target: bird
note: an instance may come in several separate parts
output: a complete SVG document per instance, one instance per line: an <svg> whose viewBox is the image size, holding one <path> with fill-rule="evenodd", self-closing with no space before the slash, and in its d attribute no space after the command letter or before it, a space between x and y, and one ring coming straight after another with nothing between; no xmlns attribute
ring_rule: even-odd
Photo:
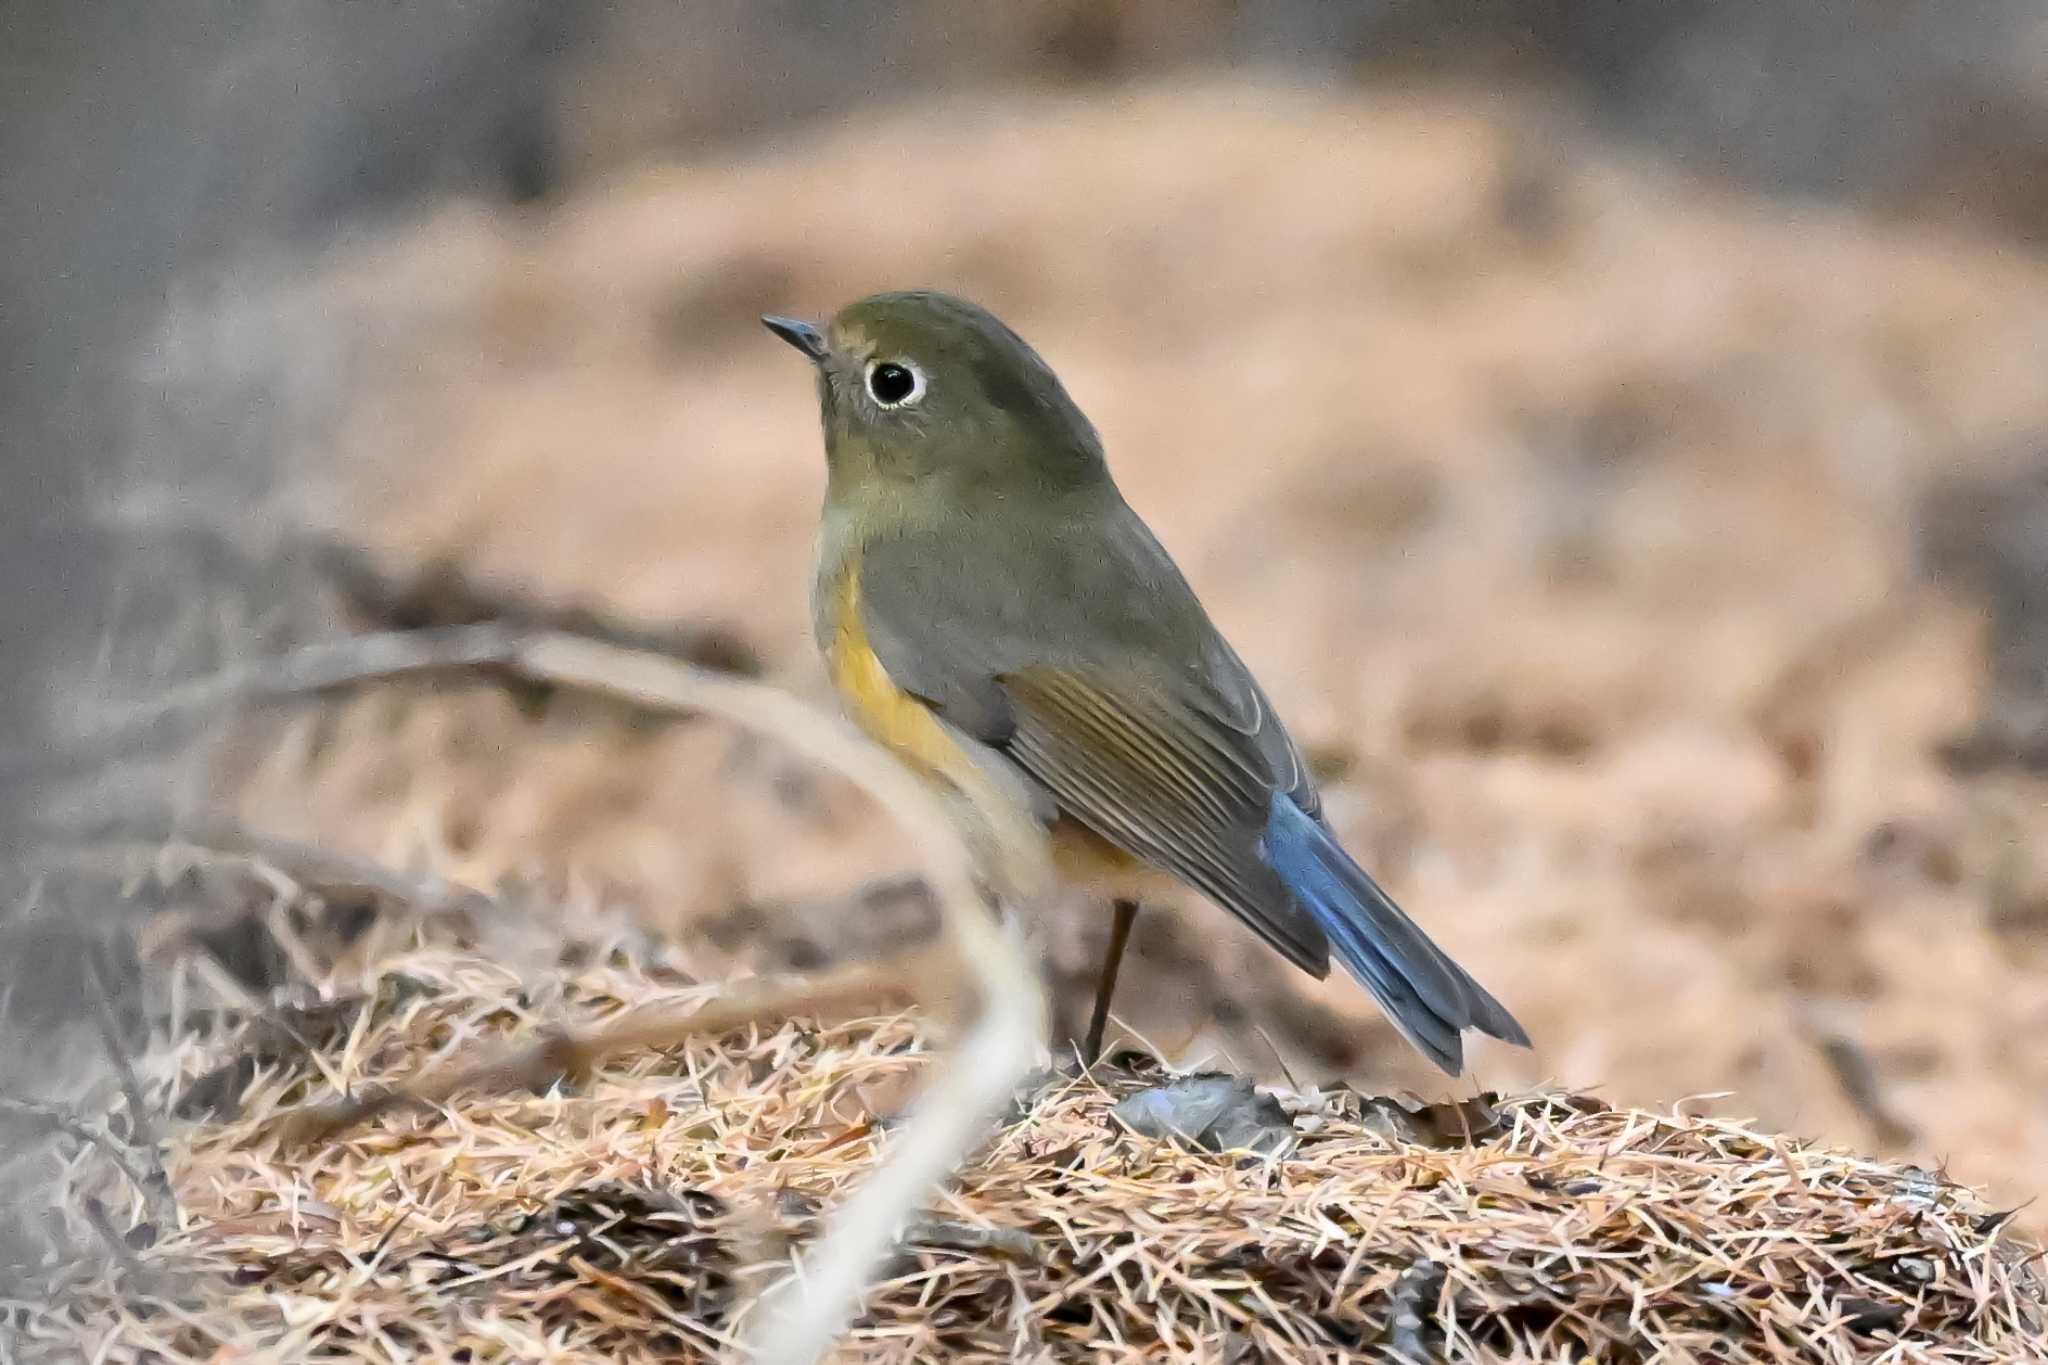
<svg viewBox="0 0 2048 1365"><path fill-rule="evenodd" d="M1047 825L1057 875L1105 900L1113 920L1081 1056L1097 1061L1121 962L1140 904L1187 886L1236 917L1298 968L1325 979L1333 953L1410 1043L1450 1076L1462 1074L1467 1030L1528 1047L1526 1031L1496 999L1436 945L1337 841L1305 759L1247 666L1213 623L1180 570L1114 483L1099 434L1037 351L986 308L942 291L922 289L873 293L823 323L765 314L762 323L814 363L827 471L812 591L813 628L834 690L854 724L939 791L994 779L1008 784Z"/></svg>

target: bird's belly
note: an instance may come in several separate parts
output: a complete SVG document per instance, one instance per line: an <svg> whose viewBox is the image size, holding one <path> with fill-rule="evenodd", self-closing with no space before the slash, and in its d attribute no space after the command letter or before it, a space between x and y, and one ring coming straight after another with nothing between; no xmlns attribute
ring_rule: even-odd
<svg viewBox="0 0 2048 1365"><path fill-rule="evenodd" d="M1077 821L1063 815L1057 819L1050 832L1055 871L1063 882L1086 890L1105 899L1158 900L1170 896L1179 884L1168 874L1139 859Z"/></svg>

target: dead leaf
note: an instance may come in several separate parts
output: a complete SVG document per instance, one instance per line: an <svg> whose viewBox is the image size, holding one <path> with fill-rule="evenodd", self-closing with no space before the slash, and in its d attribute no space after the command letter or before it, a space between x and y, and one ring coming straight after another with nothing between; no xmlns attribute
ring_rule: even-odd
<svg viewBox="0 0 2048 1365"><path fill-rule="evenodd" d="M1251 1151L1263 1155L1284 1155L1297 1139L1291 1121L1275 1099L1261 1093L1247 1080L1221 1073L1201 1073L1133 1093L1115 1105L1114 1115L1141 1137L1178 1138L1210 1151Z"/></svg>

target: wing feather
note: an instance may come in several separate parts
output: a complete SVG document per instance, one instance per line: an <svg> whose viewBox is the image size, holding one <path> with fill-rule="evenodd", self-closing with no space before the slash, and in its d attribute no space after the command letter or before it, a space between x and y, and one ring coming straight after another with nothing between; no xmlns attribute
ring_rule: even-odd
<svg viewBox="0 0 2048 1365"><path fill-rule="evenodd" d="M1258 756L1224 746L1199 712L1163 705L1139 686L1037 665L998 678L1013 706L1014 728L1006 749L1073 817L1130 851L1183 879L1231 911L1296 964L1319 976L1327 972L1327 943L1321 930L1293 901L1257 853L1272 791L1253 766Z"/></svg>

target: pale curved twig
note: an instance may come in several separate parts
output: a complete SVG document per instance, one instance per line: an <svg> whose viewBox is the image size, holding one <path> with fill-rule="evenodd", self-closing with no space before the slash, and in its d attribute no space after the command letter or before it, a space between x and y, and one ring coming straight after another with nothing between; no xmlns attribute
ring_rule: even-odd
<svg viewBox="0 0 2048 1365"><path fill-rule="evenodd" d="M990 898L1017 910L1043 897L1051 881L1043 832L996 775L946 803L852 729L783 691L654 655L564 634L479 626L355 637L225 673L126 713L96 736L102 743L240 703L280 700L405 674L489 668L665 709L708 712L778 739L863 788L911 835L944 922L936 964L930 950L834 974L806 989L744 988L740 1000L717 1002L686 1013L630 1016L580 1038L552 1040L506 1060L425 1077L422 1087L304 1116L315 1126L353 1120L407 1098L440 1099L468 1082L520 1080L554 1061L588 1064L607 1051L668 1043L774 1012L791 1012L828 997L840 1004L897 989L969 1025L882 1164L838 1212L799 1278L769 1294L749 1327L748 1342L757 1358L786 1365L814 1360L827 1351L851 1319L874 1267L894 1247L902 1223L967 1153L1043 1051L1047 1025L1044 995L1018 934L991 914Z"/></svg>

